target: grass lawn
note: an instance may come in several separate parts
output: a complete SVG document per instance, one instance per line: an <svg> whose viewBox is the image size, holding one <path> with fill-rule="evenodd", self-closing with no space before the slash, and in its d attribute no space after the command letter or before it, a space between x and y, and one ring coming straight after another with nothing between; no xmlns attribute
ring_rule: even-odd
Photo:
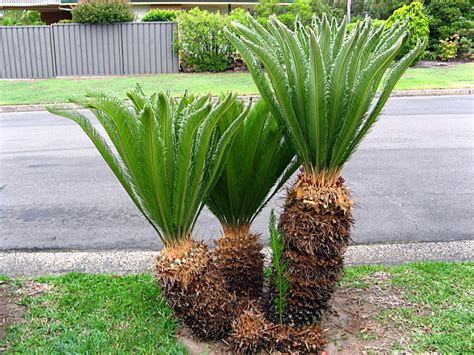
<svg viewBox="0 0 474 355"><path fill-rule="evenodd" d="M7 337L0 341L0 351L12 352L69 353L101 352L108 353L126 352L175 354L186 353L185 348L175 340L177 325L154 283L150 275L127 276L89 275L73 273L62 276L38 278L34 280L13 280L0 277L0 285L4 291L8 289L7 299L16 297L16 302L21 304L23 315L7 326ZM377 266L348 267L339 288L352 297L365 290L377 290L377 297L369 301L375 303L386 293L384 306L371 316L376 327L366 327L356 334L360 342L372 343L387 333L377 331L387 326L400 337L391 346L390 350L409 349L413 352L434 351L456 353L472 351L472 324L474 320L474 262L458 263L443 263L425 262L393 267ZM398 303L394 303L395 295L399 295ZM333 339L336 344L340 339Z"/></svg>
<svg viewBox="0 0 474 355"><path fill-rule="evenodd" d="M148 93L162 89L168 90L174 95L180 95L187 89L192 93L208 93L217 94L231 90L243 95L258 93L249 73L188 74L182 73L179 74L93 78L61 78L38 80L0 80L0 105L33 104L43 104L59 102L67 102L69 97L83 94L89 90L104 90L122 94L139 81ZM469 88L474 87L474 62L465 64L457 64L443 67L423 68L410 68L397 85L395 89L428 89Z"/></svg>

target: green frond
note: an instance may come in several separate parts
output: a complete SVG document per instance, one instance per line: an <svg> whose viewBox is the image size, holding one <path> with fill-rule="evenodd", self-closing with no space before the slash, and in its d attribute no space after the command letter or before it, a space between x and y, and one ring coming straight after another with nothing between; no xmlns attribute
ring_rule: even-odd
<svg viewBox="0 0 474 355"><path fill-rule="evenodd" d="M148 97L138 86L127 94L131 101L131 106L114 96L101 93L88 94L85 99L77 101L85 108L90 109L104 129L109 139L115 148L115 153L110 149L105 140L92 125L89 119L78 112L49 108L50 112L73 120L84 130L135 204L155 230L166 245L173 245L191 237L192 229L210 190L218 178L234 136L247 115L248 109L231 116L232 124L228 125L225 130L218 128L221 120L228 117L227 111L237 103L235 95L230 94L212 104L209 96L195 97L185 95L180 99L173 99L169 93L158 93Z"/></svg>
<svg viewBox="0 0 474 355"><path fill-rule="evenodd" d="M234 23L235 33L226 32L230 40L242 55L261 95L279 124L306 172L317 175L332 176L338 173L375 122L398 79L424 48L421 44L398 62L394 61L405 40L407 23L391 27L385 31L382 26L373 26L369 18L357 24L353 31L347 32L345 20L339 23L323 14L322 18L314 18L310 28L305 28L298 22L293 32L274 17L270 18L267 30L251 19L248 27ZM374 103L375 97L384 76L386 79L380 98Z"/></svg>
<svg viewBox="0 0 474 355"><path fill-rule="evenodd" d="M247 109L249 112L235 136L228 152L228 156L217 182L210 192L207 204L209 208L224 226L237 229L241 226L250 224L266 203L287 180L296 169L298 164L292 161L294 157L294 153L287 143L279 126L269 111L263 99L250 106L250 104L245 108L242 102L235 101L219 124L219 135L227 131L236 117Z"/></svg>

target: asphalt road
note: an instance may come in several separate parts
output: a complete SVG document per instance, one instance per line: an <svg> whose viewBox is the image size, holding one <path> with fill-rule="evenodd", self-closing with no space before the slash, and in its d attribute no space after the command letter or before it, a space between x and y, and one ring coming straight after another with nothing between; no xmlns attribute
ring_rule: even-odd
<svg viewBox="0 0 474 355"><path fill-rule="evenodd" d="M352 191L356 206L354 211L356 222L353 238L355 243L463 240L474 238L474 108L472 96L430 97L394 98L390 100L381 119L343 171L347 184ZM4 188L0 192L0 250L23 249L159 249L160 244L152 229L140 215L92 145L78 127L64 119L55 117L45 112L0 114L0 186ZM208 240L219 236L220 229L216 220L205 209L198 223L196 236ZM283 200L283 193L279 193L259 217L252 228L266 238L268 214L271 208L279 208Z"/></svg>

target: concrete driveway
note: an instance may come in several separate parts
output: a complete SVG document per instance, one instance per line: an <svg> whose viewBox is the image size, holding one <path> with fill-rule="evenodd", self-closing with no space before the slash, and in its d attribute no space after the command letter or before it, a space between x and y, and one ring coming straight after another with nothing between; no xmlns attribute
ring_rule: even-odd
<svg viewBox="0 0 474 355"><path fill-rule="evenodd" d="M356 222L353 238L355 243L466 240L474 237L474 122L472 96L392 98L386 107L383 116L344 170L343 175L353 194L356 206L354 211ZM87 250L110 249L160 249L160 243L147 223L140 215L81 129L65 119L55 117L46 112L0 113L0 186L4 188L0 192L0 250L80 249ZM204 210L197 226L196 236L209 241L218 236L220 229L214 217ZM267 220L271 208L278 208L282 204L284 193L279 193L254 223L254 231L267 235Z"/></svg>

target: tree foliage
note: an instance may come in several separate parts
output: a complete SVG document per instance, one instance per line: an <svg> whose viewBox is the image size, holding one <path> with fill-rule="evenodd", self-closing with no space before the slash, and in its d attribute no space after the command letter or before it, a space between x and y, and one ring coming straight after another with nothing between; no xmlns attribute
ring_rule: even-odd
<svg viewBox="0 0 474 355"><path fill-rule="evenodd" d="M395 11L387 20L385 24L386 29L396 24L403 23L407 20L409 20L406 30L408 34L407 39L396 58L401 58L414 48L420 40L423 41L427 40L429 36L429 24L428 19L425 13L425 9L422 3L418 2L413 2L408 5L404 5ZM414 63L422 59L424 53L422 53L415 59Z"/></svg>
<svg viewBox="0 0 474 355"><path fill-rule="evenodd" d="M176 19L178 12L173 10L159 9L155 9L148 11L142 19L143 22L164 22L173 21Z"/></svg>
<svg viewBox="0 0 474 355"><path fill-rule="evenodd" d="M222 224L236 229L244 225L250 225L269 199L277 192L297 168L297 161L291 164L294 154L284 138L280 128L270 113L264 101L260 100L252 106L233 142L221 176L211 192L207 204L210 209ZM232 123L235 116L244 110L243 102L235 102L219 123L219 133L223 134Z"/></svg>
<svg viewBox="0 0 474 355"><path fill-rule="evenodd" d="M126 94L132 103L132 107L122 100L114 96L101 93L88 94L87 99L74 102L92 112L105 131L115 150L111 149L106 140L92 124L89 118L78 112L50 107L49 112L71 119L81 127L91 140L139 210L156 231L166 245L173 245L190 238L193 227L211 188L218 178L234 135L249 110L243 110L220 136L216 138L216 129L224 114L235 104L236 96L231 94L212 104L210 96L193 97L186 95L179 99L174 99L167 93L160 92L149 97L145 96L139 86Z"/></svg>
<svg viewBox="0 0 474 355"><path fill-rule="evenodd" d="M355 150L377 119L395 84L412 62L422 51L425 42L419 41L416 47L396 63L393 62L405 42L407 22L400 26L393 26L384 32L383 27L372 27L370 18L358 24L353 31L347 32L345 20L340 23L323 15L322 19L316 19L310 29L298 24L293 32L274 17L270 19L267 29L250 17L250 26L232 23L239 36L226 32L229 38L243 57L262 97L275 117L283 128L306 173L316 176L323 174L336 175ZM380 95L374 102L376 92L385 76Z"/></svg>
<svg viewBox="0 0 474 355"><path fill-rule="evenodd" d="M72 20L77 23L96 24L105 24L127 22L132 22L135 17L131 7L127 1L119 0L90 0L79 3L72 11Z"/></svg>
<svg viewBox="0 0 474 355"><path fill-rule="evenodd" d="M40 25L44 25L44 23L41 19L40 13L38 11L28 10L10 10L5 12L2 21L2 26L19 26Z"/></svg>

